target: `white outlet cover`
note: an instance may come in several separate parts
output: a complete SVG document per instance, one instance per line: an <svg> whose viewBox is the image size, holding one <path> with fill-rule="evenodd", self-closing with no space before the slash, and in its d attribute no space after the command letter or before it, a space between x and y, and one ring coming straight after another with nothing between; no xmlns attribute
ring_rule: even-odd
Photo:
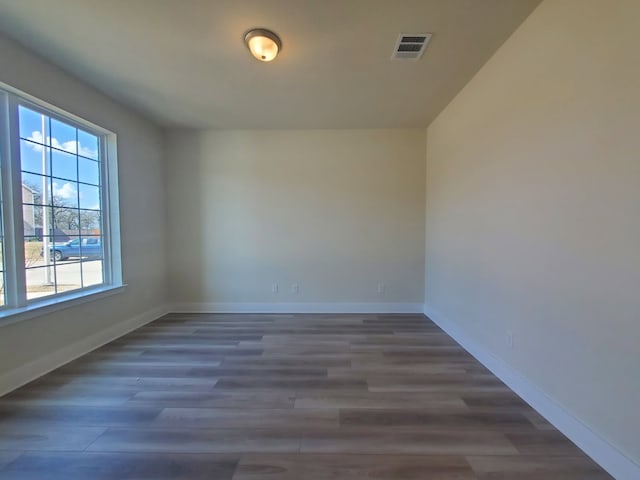
<svg viewBox="0 0 640 480"><path fill-rule="evenodd" d="M505 343L506 343L508 347L513 348L513 332L511 331L507 331L505 335Z"/></svg>

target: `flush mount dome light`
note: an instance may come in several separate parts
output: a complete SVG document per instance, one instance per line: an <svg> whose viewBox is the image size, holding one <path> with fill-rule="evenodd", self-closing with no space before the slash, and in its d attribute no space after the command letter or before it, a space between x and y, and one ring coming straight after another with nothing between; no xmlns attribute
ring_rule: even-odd
<svg viewBox="0 0 640 480"><path fill-rule="evenodd" d="M257 59L264 62L269 62L275 59L277 55L282 48L282 44L280 38L274 33L265 29L252 29L245 34L244 39L252 55Z"/></svg>

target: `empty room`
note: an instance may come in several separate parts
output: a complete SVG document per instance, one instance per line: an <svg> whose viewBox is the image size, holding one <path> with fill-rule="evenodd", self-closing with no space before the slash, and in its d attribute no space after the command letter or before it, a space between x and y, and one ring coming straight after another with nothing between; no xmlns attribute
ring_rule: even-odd
<svg viewBox="0 0 640 480"><path fill-rule="evenodd" d="M0 480L571 480L640 480L640 57L637 51L640 14L639 0L0 0Z"/></svg>

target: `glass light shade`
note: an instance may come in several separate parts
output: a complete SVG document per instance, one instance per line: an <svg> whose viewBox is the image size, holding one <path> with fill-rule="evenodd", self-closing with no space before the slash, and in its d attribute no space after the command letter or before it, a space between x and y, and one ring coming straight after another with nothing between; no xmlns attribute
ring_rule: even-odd
<svg viewBox="0 0 640 480"><path fill-rule="evenodd" d="M281 43L279 38L274 33L267 30L258 29L248 32L245 36L245 40L252 55L257 59L264 62L269 62L275 59L281 48Z"/></svg>

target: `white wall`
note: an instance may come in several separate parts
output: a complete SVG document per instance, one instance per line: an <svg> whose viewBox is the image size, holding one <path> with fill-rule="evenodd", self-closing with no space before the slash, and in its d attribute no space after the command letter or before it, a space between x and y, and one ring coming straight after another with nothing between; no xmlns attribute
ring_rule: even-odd
<svg viewBox="0 0 640 480"><path fill-rule="evenodd" d="M500 357L596 432L640 464L640 144L640 65L637 39L640 4L637 0L548 0L543 2L428 129L427 169L426 308L438 318L446 319L483 347ZM505 331L513 331L513 349L506 346Z"/></svg>
<svg viewBox="0 0 640 480"><path fill-rule="evenodd" d="M168 139L168 212L171 271L170 291L175 302L195 304L310 303L320 304L353 303L422 304L424 287L424 130L275 130L271 131L173 131ZM380 281L387 286L383 295L376 290ZM271 288L273 282L279 282L279 292L273 295ZM299 294L290 292L293 283L299 284Z"/></svg>
<svg viewBox="0 0 640 480"><path fill-rule="evenodd" d="M114 132L118 135L119 174L123 279L127 286L125 293L52 314L0 327L0 393L33 375L54 367L99 341L124 331L117 324L126 320L135 319L126 325L130 329L136 322L151 318L166 299L166 271L164 234L165 202L163 187L163 133L151 124L101 94L9 40L0 36L1 81Z"/></svg>

